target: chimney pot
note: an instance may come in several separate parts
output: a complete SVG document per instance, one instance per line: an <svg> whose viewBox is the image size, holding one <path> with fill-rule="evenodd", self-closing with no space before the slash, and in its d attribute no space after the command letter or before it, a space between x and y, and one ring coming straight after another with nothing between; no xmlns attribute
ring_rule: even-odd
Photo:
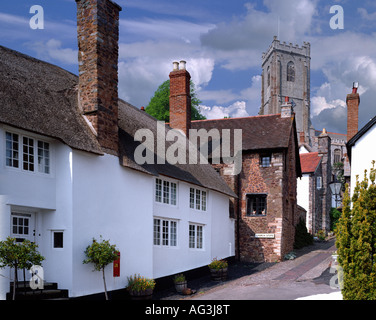
<svg viewBox="0 0 376 320"><path fill-rule="evenodd" d="M181 70L185 70L186 68L186 61L182 60L180 62L180 68Z"/></svg>
<svg viewBox="0 0 376 320"><path fill-rule="evenodd" d="M177 61L173 62L173 71L175 71L179 70L179 62L175 62Z"/></svg>
<svg viewBox="0 0 376 320"><path fill-rule="evenodd" d="M357 93L357 91L359 87L359 83L357 82L353 82L353 93Z"/></svg>

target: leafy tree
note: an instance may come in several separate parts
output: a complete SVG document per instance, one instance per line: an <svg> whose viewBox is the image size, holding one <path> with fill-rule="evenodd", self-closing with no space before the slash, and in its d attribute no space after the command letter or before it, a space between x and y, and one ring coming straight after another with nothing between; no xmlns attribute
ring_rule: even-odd
<svg viewBox="0 0 376 320"><path fill-rule="evenodd" d="M330 230L334 232L337 225L338 221L339 217L340 219L341 213L338 209L334 208L331 208L330 213Z"/></svg>
<svg viewBox="0 0 376 320"><path fill-rule="evenodd" d="M169 122L169 107L170 85L170 79L161 84L158 88L151 99L148 105L145 109L146 112L160 121ZM195 89L195 85L191 80L190 84L191 106L191 120L201 120L206 119L199 111L199 105L201 102L198 98Z"/></svg>
<svg viewBox="0 0 376 320"><path fill-rule="evenodd" d="M9 267L14 269L13 301L15 299L16 283L18 281L17 276L17 271L20 269L30 269L34 265L41 265L41 262L46 259L37 251L38 245L28 240L24 240L23 242L17 243L15 238L8 237L5 241L0 241L0 268Z"/></svg>
<svg viewBox="0 0 376 320"><path fill-rule="evenodd" d="M92 244L87 247L85 251L86 258L83 262L84 264L93 263L94 265L94 271L102 271L102 276L104 285L105 295L106 300L108 300L108 297L105 277L105 273L104 271L106 266L111 263L118 258L118 250L116 249L116 245L111 245L108 240L103 240L101 235L101 242L96 241L93 237Z"/></svg>
<svg viewBox="0 0 376 320"><path fill-rule="evenodd" d="M345 300L376 300L376 187L375 182L376 170L374 166L375 161L372 167L368 178L366 169L363 182L359 182L358 176L352 199L352 210L350 206L350 198L347 185L343 201L343 211L338 223L336 233L337 239L336 243L339 263L343 270L343 286L342 293Z"/></svg>

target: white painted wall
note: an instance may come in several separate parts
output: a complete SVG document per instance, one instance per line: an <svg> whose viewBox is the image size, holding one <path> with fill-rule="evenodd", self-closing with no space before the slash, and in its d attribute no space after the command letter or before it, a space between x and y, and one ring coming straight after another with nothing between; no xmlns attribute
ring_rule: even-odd
<svg viewBox="0 0 376 320"><path fill-rule="evenodd" d="M297 180L297 204L302 207L308 212L309 210L309 174L303 174L301 180L299 177Z"/></svg>
<svg viewBox="0 0 376 320"><path fill-rule="evenodd" d="M73 236L72 240L73 246L73 281L71 295L76 296L104 292L101 272L92 272L93 266L83 264L85 248L90 245L93 237L99 240L100 236L116 245L121 254L121 269L119 278L114 278L112 274L112 264L108 266L106 270L107 286L108 290L123 289L127 284L127 277L136 273L149 277L153 277L152 262L152 221L152 177L120 166L118 158L110 155L100 156L74 151L73 156Z"/></svg>
<svg viewBox="0 0 376 320"><path fill-rule="evenodd" d="M190 184L175 180L178 184L178 203L176 207L160 204L154 201L155 177L121 166L117 157L109 155L99 156L75 150L58 141L50 140L52 170L50 175L46 176L5 167L5 127L0 128L0 240L4 240L10 233L10 221L12 208L19 208L36 213L36 242L39 246L39 250L46 259L43 264L45 280L59 283L59 288L68 289L71 297L104 292L101 272L92 272L94 266L81 263L85 258L84 251L94 238L99 240L100 236L116 245L121 253L120 278L113 278L112 264L106 268L107 290L124 289L127 284L127 277L136 273L147 277L156 278L207 265L213 257L224 258L235 255L234 220L229 218L229 197L207 189L207 211L197 211L189 208L189 192ZM178 219L178 248L157 247L153 245L153 216ZM204 249L189 249L189 222L204 225ZM0 271L0 289L0 299L5 299L5 295L9 290L9 282L10 270L4 269ZM52 234L53 230L64 231L64 248L60 249L53 248ZM33 136L25 131L26 136ZM35 136L45 141L44 137Z"/></svg>
<svg viewBox="0 0 376 320"><path fill-rule="evenodd" d="M372 161L375 160L376 162L376 147L375 149L376 141L376 125L375 125L366 132L356 143L352 148L351 157L351 194L352 196L356 183L356 176L359 175L359 181L362 181L364 177L364 170L367 170L367 176L369 173L369 171L372 166Z"/></svg>
<svg viewBox="0 0 376 320"><path fill-rule="evenodd" d="M177 206L173 206L154 202L153 209L154 213L154 217L178 220L178 243L177 247L154 246L154 278L157 278L177 273L204 266L210 263L214 257L220 258L226 258L234 255L235 243L234 220L229 218L229 201L228 197L214 191L204 189L207 193L207 211L203 211L192 209L189 207L190 187L197 188L196 186L170 179L170 181L178 183L178 199ZM204 234L203 239L204 243L202 249L197 249L189 248L189 224L191 223L203 225Z"/></svg>

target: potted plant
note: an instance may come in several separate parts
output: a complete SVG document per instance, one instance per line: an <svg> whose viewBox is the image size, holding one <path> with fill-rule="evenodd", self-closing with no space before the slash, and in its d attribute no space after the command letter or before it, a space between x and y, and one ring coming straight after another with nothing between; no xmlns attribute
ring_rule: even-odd
<svg viewBox="0 0 376 320"><path fill-rule="evenodd" d="M178 293L182 293L185 288L186 290L187 286L187 282L185 277L184 274L177 274L176 276L175 274L174 281L176 290Z"/></svg>
<svg viewBox="0 0 376 320"><path fill-rule="evenodd" d="M219 260L216 258L214 258L210 264L208 266L210 270L211 274L213 280L218 281L224 281L228 278L227 277L228 264L226 260Z"/></svg>
<svg viewBox="0 0 376 320"><path fill-rule="evenodd" d="M127 288L130 295L133 300L150 300L152 297L153 292L155 285L155 281L156 280L143 277L138 274L138 275L135 274L134 276L128 277L128 284Z"/></svg>

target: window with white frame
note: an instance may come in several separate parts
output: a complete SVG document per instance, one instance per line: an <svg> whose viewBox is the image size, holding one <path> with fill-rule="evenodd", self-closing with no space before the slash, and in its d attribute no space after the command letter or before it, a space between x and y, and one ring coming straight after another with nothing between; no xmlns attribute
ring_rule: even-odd
<svg viewBox="0 0 376 320"><path fill-rule="evenodd" d="M50 147L49 143L39 140L25 136L22 136L16 133L6 132L6 166L21 169L25 171L33 172L37 172L46 174L50 174Z"/></svg>
<svg viewBox="0 0 376 320"><path fill-rule="evenodd" d="M157 178L155 181L156 181L155 186L155 201L161 203L173 205L177 205L177 184L173 182L166 180Z"/></svg>
<svg viewBox="0 0 376 320"><path fill-rule="evenodd" d="M204 211L208 210L207 209L207 193L206 191L194 188L190 188L190 208L193 209Z"/></svg>
<svg viewBox="0 0 376 320"><path fill-rule="evenodd" d="M177 221L173 220L157 218L154 219L153 234L153 241L154 245L159 246L172 247L176 247L177 245Z"/></svg>
<svg viewBox="0 0 376 320"><path fill-rule="evenodd" d="M203 225L193 224L189 224L189 248L196 249L203 249Z"/></svg>
<svg viewBox="0 0 376 320"><path fill-rule="evenodd" d="M6 165L10 167L13 167L18 168L19 166L19 138L18 134L7 132L6 133Z"/></svg>

